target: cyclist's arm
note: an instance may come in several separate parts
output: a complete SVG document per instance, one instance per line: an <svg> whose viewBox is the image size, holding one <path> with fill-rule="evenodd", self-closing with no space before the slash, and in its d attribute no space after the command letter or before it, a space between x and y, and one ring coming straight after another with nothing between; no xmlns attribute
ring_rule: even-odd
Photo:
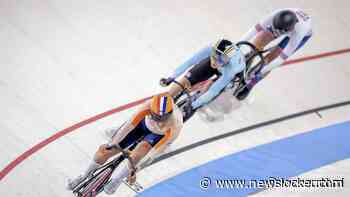
<svg viewBox="0 0 350 197"><path fill-rule="evenodd" d="M263 73L267 73L283 64L288 58L296 52L298 46L302 41L306 34L307 33L300 33L300 34L291 37L287 37L284 39L288 39L288 43L281 51L278 57L273 60L263 69Z"/></svg>
<svg viewBox="0 0 350 197"><path fill-rule="evenodd" d="M256 37L256 40L255 38L254 43L259 36L260 38L260 39L267 36L268 33L268 36L273 38L273 37L272 33L268 30L268 27L271 26L273 18L273 16L278 12L276 11L272 13L265 17L260 21L254 27L250 28L248 32L241 37L241 41L249 41Z"/></svg>
<svg viewBox="0 0 350 197"><path fill-rule="evenodd" d="M255 37L256 36L258 32L257 27L257 25L249 29L249 31L243 35L244 36L239 39L242 41L248 41Z"/></svg>
<svg viewBox="0 0 350 197"><path fill-rule="evenodd" d="M187 60L175 70L171 77L175 79L176 78L182 74L190 67L195 64L196 64L202 60L210 56L211 51L211 47L207 46L209 47L206 47L197 52L196 54Z"/></svg>
<svg viewBox="0 0 350 197"><path fill-rule="evenodd" d="M258 35L262 33L265 33L266 32L261 24L265 24L267 21L267 19L264 19L263 21L257 24L253 27L251 27L247 33L242 36L240 40L243 41L249 41L256 37Z"/></svg>
<svg viewBox="0 0 350 197"><path fill-rule="evenodd" d="M219 95L221 91L225 88L227 84L229 84L232 79L232 77L228 75L222 75L218 80L214 82L208 90L207 92L206 92L197 99L192 104L193 109L195 109L205 104L210 102L215 96Z"/></svg>
<svg viewBox="0 0 350 197"><path fill-rule="evenodd" d="M127 122L123 125L113 138L112 141L113 144L117 144L125 138L127 134L135 128L145 117L147 115L150 113L149 107L149 103L147 103L139 109Z"/></svg>
<svg viewBox="0 0 350 197"><path fill-rule="evenodd" d="M229 65L227 65L222 68L223 70L222 74L219 78L219 79L215 81L207 91L196 100L192 103L192 108L195 109L203 105L204 104L209 103L215 97L220 94L222 90L226 87L237 74L244 70L245 66L244 58L241 52L237 49L236 48L237 52L236 51L235 56L231 58Z"/></svg>

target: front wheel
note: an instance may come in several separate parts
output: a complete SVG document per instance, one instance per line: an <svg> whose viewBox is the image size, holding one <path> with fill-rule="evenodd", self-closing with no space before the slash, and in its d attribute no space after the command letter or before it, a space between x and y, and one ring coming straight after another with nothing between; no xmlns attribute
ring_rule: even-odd
<svg viewBox="0 0 350 197"><path fill-rule="evenodd" d="M94 197L98 194L103 191L103 186L106 184L110 177L113 171L111 168L108 168L101 173L96 176L84 189L80 194L81 197Z"/></svg>

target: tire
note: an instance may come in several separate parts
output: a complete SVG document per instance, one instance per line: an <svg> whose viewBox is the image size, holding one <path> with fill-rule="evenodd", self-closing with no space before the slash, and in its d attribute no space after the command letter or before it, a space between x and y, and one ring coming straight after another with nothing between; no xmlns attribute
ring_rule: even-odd
<svg viewBox="0 0 350 197"><path fill-rule="evenodd" d="M104 184L108 181L113 171L111 168L108 168L99 174L95 177L93 177L94 180L89 183L84 189L81 193L81 197L94 197L103 190L103 188Z"/></svg>

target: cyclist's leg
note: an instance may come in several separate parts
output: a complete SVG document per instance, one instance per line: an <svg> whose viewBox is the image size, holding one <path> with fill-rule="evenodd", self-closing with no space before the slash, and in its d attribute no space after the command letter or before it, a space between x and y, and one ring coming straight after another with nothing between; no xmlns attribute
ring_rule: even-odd
<svg viewBox="0 0 350 197"><path fill-rule="evenodd" d="M93 159L92 159L88 165L88 166L84 172L75 178L73 179L68 179L67 190L71 190L87 177L95 170L105 163L108 159L115 155L119 153L119 151L115 149L107 150L106 148L107 144L102 144L98 149L95 154ZM132 144L137 140L143 137L146 133L145 134L141 128L140 130L140 124L128 134L119 144L120 147L124 149Z"/></svg>
<svg viewBox="0 0 350 197"><path fill-rule="evenodd" d="M211 67L210 64L210 58L207 58L195 65L186 73L184 77L182 77L179 81L186 89L190 89L192 87L196 84L201 82L207 80L214 75L217 74L217 70ZM173 83L170 89L169 93L174 97L175 97L183 91L182 87L177 84Z"/></svg>
<svg viewBox="0 0 350 197"><path fill-rule="evenodd" d="M280 41L276 48L269 53L265 58L265 60L266 64L267 64L271 63L274 59L278 57L282 51L286 48L289 43L291 39L289 37L285 37L284 39ZM296 48L294 52L294 53L304 46L312 36L312 31L311 33L303 37L303 38Z"/></svg>
<svg viewBox="0 0 350 197"><path fill-rule="evenodd" d="M112 138L117 134L119 130L125 123L125 121L123 124L117 127L113 127L105 129L103 132L103 136L107 141L111 142Z"/></svg>
<svg viewBox="0 0 350 197"><path fill-rule="evenodd" d="M310 33L310 34L305 36L299 44L295 51L296 52L297 51L305 45L312 36L312 33Z"/></svg>
<svg viewBox="0 0 350 197"><path fill-rule="evenodd" d="M136 142L138 140L143 137L147 134L142 127L144 127L142 125L144 124L144 120L142 120L137 126L124 137L124 139L119 142L119 146L123 149L125 149ZM119 150L115 149L113 149L107 150L106 147L108 144L104 144L100 146L98 150L95 154L94 159L97 163L102 164L103 164L110 158L114 156L120 152Z"/></svg>
<svg viewBox="0 0 350 197"><path fill-rule="evenodd" d="M132 152L130 155L130 159L132 160L132 165L137 165L140 160L152 149L152 147L156 145L164 136L155 134L148 131L149 132L144 138L136 147ZM111 177L111 181L106 185L104 187L104 191L108 194L113 194L117 189L121 183L122 179L128 176L131 171L132 168L130 164L129 160L124 160L124 161L120 163L118 167L116 168Z"/></svg>
<svg viewBox="0 0 350 197"><path fill-rule="evenodd" d="M287 40L285 39L281 41L282 42L278 45L279 46L275 48L271 51L264 57L265 63L266 64L267 64L271 63L274 59L278 57L283 49L281 45L281 43L283 43L284 40Z"/></svg>
<svg viewBox="0 0 350 197"><path fill-rule="evenodd" d="M191 88L191 84L189 80L185 77L181 77L183 78L179 78L181 79L177 81L183 86L182 88L180 85L179 85L175 83L171 84L169 91L169 94L173 97L175 97L179 95L183 90L183 88L184 86L184 88L189 89Z"/></svg>

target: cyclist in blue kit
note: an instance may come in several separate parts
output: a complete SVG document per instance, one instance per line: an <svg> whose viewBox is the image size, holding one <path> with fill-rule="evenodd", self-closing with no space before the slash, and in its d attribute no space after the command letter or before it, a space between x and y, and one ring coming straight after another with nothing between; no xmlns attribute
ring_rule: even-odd
<svg viewBox="0 0 350 197"><path fill-rule="evenodd" d="M187 89L191 89L194 85L207 80L215 76L216 80L210 85L209 89L192 103L191 109L185 109L185 113L189 111L189 113L193 112L200 107L208 103L221 93L228 84L234 79L236 75L244 70L246 65L244 55L238 47L232 42L226 39L221 39L212 46L205 47L178 67L170 77L161 79L159 83L163 86L167 86L178 77L184 73L187 69L191 68L184 76L178 80L181 85ZM182 87L176 84L172 84L169 91L170 95L174 97L181 93Z"/></svg>

